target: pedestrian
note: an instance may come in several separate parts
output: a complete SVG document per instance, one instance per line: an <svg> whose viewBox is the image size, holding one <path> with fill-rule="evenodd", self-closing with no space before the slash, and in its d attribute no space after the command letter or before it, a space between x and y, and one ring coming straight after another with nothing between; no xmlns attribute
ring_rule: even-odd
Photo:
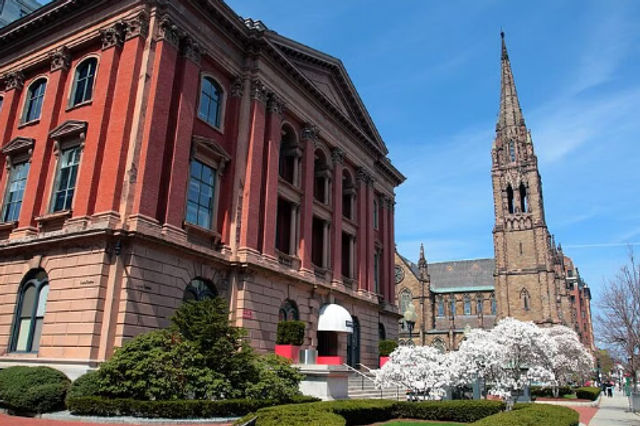
<svg viewBox="0 0 640 426"><path fill-rule="evenodd" d="M613 397L613 387L612 383L609 383L607 387L607 394L609 398Z"/></svg>

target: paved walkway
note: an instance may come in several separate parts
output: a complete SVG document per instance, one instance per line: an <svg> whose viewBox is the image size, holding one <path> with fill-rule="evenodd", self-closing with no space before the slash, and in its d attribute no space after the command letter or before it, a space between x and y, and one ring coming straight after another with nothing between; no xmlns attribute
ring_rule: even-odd
<svg viewBox="0 0 640 426"><path fill-rule="evenodd" d="M105 426L105 422L94 422L75 420L57 420L41 418L31 418L11 416L4 414L0 414L0 426ZM124 426L139 425L143 423L133 421L118 423L113 422L108 426ZM208 423L192 424L192 426L230 426L230 424L215 423L215 424ZM176 423L156 423L152 426L176 426ZM145 423L146 426L150 425L149 423ZM102 419L108 421L111 419Z"/></svg>
<svg viewBox="0 0 640 426"><path fill-rule="evenodd" d="M601 399L600 407L596 414L588 425L591 426L640 426L640 415L635 414L627 411L629 406L628 398L623 395L622 392L615 392L614 397L610 398L603 395Z"/></svg>

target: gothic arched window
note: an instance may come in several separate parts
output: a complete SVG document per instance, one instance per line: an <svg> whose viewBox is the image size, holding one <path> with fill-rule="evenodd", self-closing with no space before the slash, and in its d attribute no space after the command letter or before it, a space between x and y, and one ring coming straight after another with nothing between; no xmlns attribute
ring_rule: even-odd
<svg viewBox="0 0 640 426"><path fill-rule="evenodd" d="M527 290L526 289L522 289L520 297L521 297L523 305L523 309L526 311L529 311L530 309L530 296Z"/></svg>
<svg viewBox="0 0 640 426"><path fill-rule="evenodd" d="M442 352L445 352L446 350L446 346L444 342L441 338L438 337L434 339L432 343L432 346Z"/></svg>
<svg viewBox="0 0 640 426"><path fill-rule="evenodd" d="M287 299L281 306L279 310L279 321L284 321L299 320L299 312L297 306L294 301Z"/></svg>
<svg viewBox="0 0 640 426"><path fill-rule="evenodd" d="M527 191L525 186L522 182L519 187L520 201L521 212L525 213L528 209L527 196Z"/></svg>
<svg viewBox="0 0 640 426"><path fill-rule="evenodd" d="M15 352L37 352L39 348L39 344L42 331L44 317L49 288L48 276L44 270L32 270L25 277L18 295L18 299L17 308L14 320L10 351Z"/></svg>
<svg viewBox="0 0 640 426"><path fill-rule="evenodd" d="M483 298L481 294L478 294L477 297L477 305L476 312L477 314L481 314L483 311Z"/></svg>
<svg viewBox="0 0 640 426"><path fill-rule="evenodd" d="M399 314L402 315L406 312L409 306L412 302L412 294L410 290L405 288L405 289L401 291L400 296L400 310ZM407 326L406 325L404 321L404 319L401 320L403 327Z"/></svg>
<svg viewBox="0 0 640 426"><path fill-rule="evenodd" d="M515 162L516 160L515 145L513 141L510 141L509 144L509 157L511 162Z"/></svg>
<svg viewBox="0 0 640 426"><path fill-rule="evenodd" d="M451 295L449 300L450 304L450 312L449 312L451 317L454 317L456 312L456 303L455 296L453 295Z"/></svg>
<svg viewBox="0 0 640 426"><path fill-rule="evenodd" d="M495 296L495 294L492 294L491 297L491 313L492 315L496 315L497 313L497 304Z"/></svg>
<svg viewBox="0 0 640 426"><path fill-rule="evenodd" d="M511 214L515 213L514 212L514 192L512 187L509 183L506 190L507 196L508 212Z"/></svg>
<svg viewBox="0 0 640 426"><path fill-rule="evenodd" d="M444 317L445 315L445 307L444 298L441 296L437 296L437 316L440 317Z"/></svg>
<svg viewBox="0 0 640 426"><path fill-rule="evenodd" d="M183 296L183 301L198 301L206 299L215 298L218 294L218 293L213 283L209 280L204 279L200 278L195 278L189 283L185 289Z"/></svg>
<svg viewBox="0 0 640 426"><path fill-rule="evenodd" d="M464 315L471 315L471 299L469 295L464 295Z"/></svg>

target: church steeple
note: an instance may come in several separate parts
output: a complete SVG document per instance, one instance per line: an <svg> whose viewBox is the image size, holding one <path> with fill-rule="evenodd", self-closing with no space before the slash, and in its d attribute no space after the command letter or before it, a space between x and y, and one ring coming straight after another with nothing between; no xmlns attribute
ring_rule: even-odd
<svg viewBox="0 0 640 426"><path fill-rule="evenodd" d="M502 49L501 60L501 84L500 109L497 127L497 131L504 131L511 127L525 126L524 118L520 106L513 76L504 36L504 32L501 32Z"/></svg>

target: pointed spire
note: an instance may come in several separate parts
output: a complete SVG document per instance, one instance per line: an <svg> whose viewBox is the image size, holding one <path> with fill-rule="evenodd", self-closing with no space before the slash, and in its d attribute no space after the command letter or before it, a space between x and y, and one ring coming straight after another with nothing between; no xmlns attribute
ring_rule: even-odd
<svg viewBox="0 0 640 426"><path fill-rule="evenodd" d="M524 120L518 98L504 36L504 32L501 32L502 51L501 56L501 82L500 111L497 126L497 130L502 131L506 130L508 127L512 127L524 125Z"/></svg>
<svg viewBox="0 0 640 426"><path fill-rule="evenodd" d="M420 279L424 279L423 280L427 279L428 275L427 264L426 258L424 252L424 247L422 243L421 242L420 249L420 254L418 262L418 267L420 274Z"/></svg>

